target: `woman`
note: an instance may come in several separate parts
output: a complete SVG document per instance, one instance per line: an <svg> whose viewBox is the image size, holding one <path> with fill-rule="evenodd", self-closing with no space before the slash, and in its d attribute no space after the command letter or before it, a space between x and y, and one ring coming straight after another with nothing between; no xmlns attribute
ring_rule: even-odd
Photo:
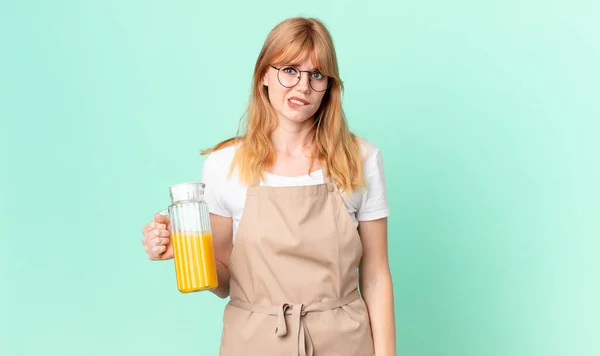
<svg viewBox="0 0 600 356"><path fill-rule="evenodd" d="M347 356L395 355L395 333L392 283L388 264L387 241L387 222L388 210L380 150L349 132L341 107L342 82L339 76L336 55L330 35L322 23L314 19L292 18L277 25L268 36L256 62L252 94L247 114L247 128L243 135L224 141L207 151L202 173L218 265L219 287L212 292L222 298L231 297L225 309L220 356L244 355ZM163 260L173 258L166 216L156 215L154 220L143 228L143 242L150 259Z"/></svg>

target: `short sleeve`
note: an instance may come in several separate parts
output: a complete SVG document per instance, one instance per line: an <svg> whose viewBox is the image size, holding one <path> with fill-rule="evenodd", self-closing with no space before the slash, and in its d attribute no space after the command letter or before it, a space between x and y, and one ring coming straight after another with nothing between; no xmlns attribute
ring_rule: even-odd
<svg viewBox="0 0 600 356"><path fill-rule="evenodd" d="M210 154L205 159L202 167L201 182L205 184L204 193L204 197L209 207L209 212L218 215L226 217L231 217L232 215L225 203L224 197L225 191L225 177L222 177L223 169L214 155Z"/></svg>
<svg viewBox="0 0 600 356"><path fill-rule="evenodd" d="M358 221L366 221L379 219L389 216L389 206L386 194L386 185L383 166L383 160L380 152L379 149L371 160L368 160L364 163L368 164L365 170L365 176L367 185L367 189L363 193L361 197L359 206L356 213L356 217Z"/></svg>

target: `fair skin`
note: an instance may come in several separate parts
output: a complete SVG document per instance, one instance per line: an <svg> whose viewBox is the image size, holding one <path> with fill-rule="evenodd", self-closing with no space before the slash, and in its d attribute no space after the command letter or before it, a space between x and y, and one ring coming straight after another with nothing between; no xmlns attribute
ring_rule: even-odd
<svg viewBox="0 0 600 356"><path fill-rule="evenodd" d="M278 126L272 134L271 139L277 155L275 162L269 169L270 173L285 176L296 176L306 174L312 162L313 170L321 168L320 163L309 158L313 147L307 143L313 133L312 126L313 116L318 109L325 93L313 91L308 82L308 73L302 73L300 82L292 88L286 88L280 85L277 78L277 70L270 67L262 81L268 88L269 98L278 116ZM396 355L394 312L392 282L388 261L387 238L387 218L370 221L361 221L358 228L363 247L363 255L360 267L360 289L369 313L374 341L376 356ZM211 214L210 219L218 268L219 286L213 293L225 299L229 294L229 273L227 267L232 248L232 219ZM157 260L173 258L173 253L168 234L168 218L156 214L155 220L143 228L144 237L142 241L150 258ZM314 68L314 64L307 60L297 65L302 70L310 70ZM306 104L299 107L289 104L289 98L299 98Z"/></svg>
<svg viewBox="0 0 600 356"><path fill-rule="evenodd" d="M363 249L363 256L359 267L360 275L359 279L361 293L369 312L375 348L376 356L389 355L396 355L395 329L393 287L388 258L387 227L387 218L370 221L360 221L358 231L361 238Z"/></svg>

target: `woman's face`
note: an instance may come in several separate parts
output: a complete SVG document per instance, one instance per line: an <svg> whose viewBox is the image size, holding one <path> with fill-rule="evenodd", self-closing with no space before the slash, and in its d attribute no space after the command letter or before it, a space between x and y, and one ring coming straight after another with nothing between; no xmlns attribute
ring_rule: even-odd
<svg viewBox="0 0 600 356"><path fill-rule="evenodd" d="M312 118L319 108L326 91L316 91L313 88L321 90L327 79L316 70L316 66L308 59L301 63L296 63L284 64L276 67L282 69L278 70L270 66L263 79L263 84L268 87L269 100L277 113L279 120L287 120L296 123L303 123ZM298 73L288 67L292 66L301 71L315 71L315 73L304 72ZM292 86L297 76L300 75L300 79L296 85ZM312 81L312 88L309 82L310 78ZM280 84L280 79L285 85Z"/></svg>

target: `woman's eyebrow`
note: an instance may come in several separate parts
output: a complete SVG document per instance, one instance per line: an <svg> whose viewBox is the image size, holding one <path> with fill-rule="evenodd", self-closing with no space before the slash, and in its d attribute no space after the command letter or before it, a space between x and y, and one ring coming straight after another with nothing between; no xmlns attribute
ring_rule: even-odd
<svg viewBox="0 0 600 356"><path fill-rule="evenodd" d="M288 65L293 66L297 68L300 68L300 64L298 63L293 63ZM308 70L312 72L319 71L319 69L315 67L316 68L314 68Z"/></svg>

